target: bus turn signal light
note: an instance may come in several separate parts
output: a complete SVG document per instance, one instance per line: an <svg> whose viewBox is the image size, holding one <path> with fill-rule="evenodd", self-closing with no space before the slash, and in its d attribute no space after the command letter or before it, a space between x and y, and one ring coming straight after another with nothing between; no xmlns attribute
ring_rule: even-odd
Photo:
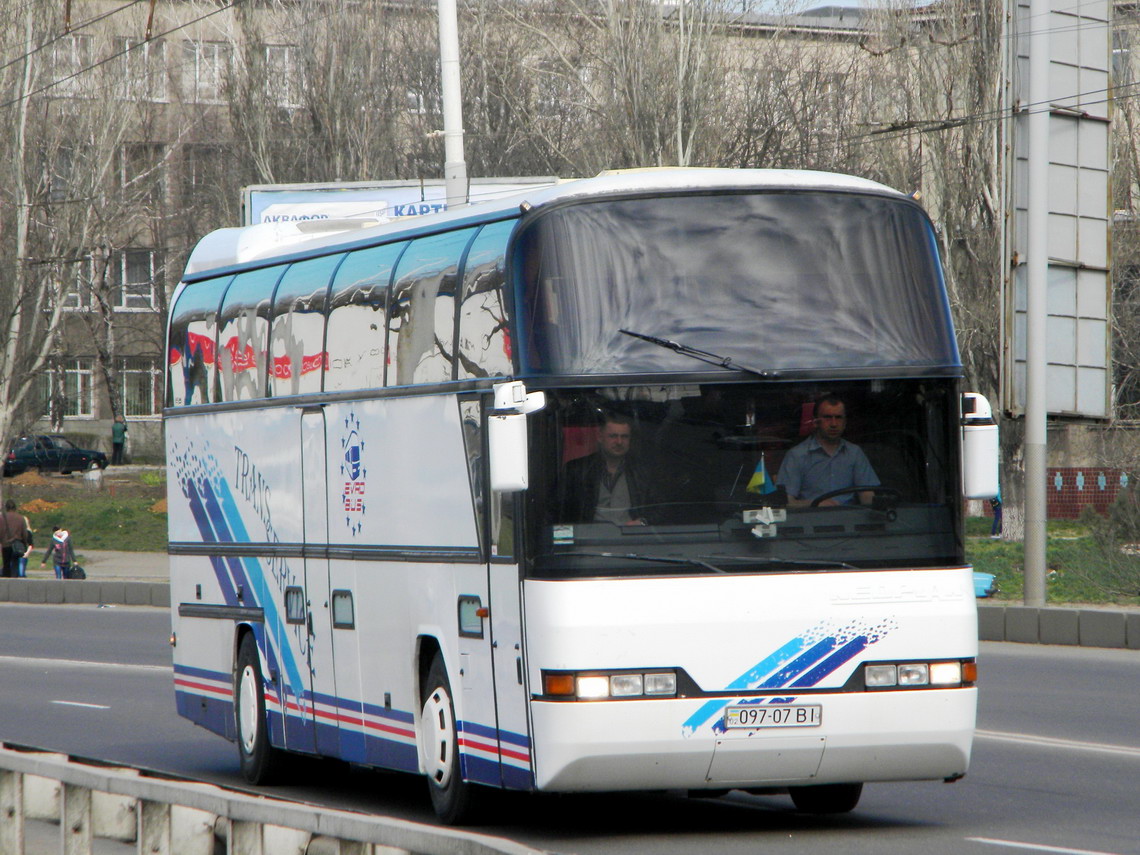
<svg viewBox="0 0 1140 855"><path fill-rule="evenodd" d="M573 674L565 673L544 673L543 677L544 689L544 693L548 695L562 697L573 697L575 694L575 678Z"/></svg>

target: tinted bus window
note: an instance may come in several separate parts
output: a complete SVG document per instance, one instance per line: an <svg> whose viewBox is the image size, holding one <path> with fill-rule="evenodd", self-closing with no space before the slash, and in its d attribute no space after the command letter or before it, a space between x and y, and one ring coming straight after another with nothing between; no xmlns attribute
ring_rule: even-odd
<svg viewBox="0 0 1140 855"><path fill-rule="evenodd" d="M171 314L168 359L167 386L167 405L174 407L216 402L215 386L217 329L219 305L232 276L191 284L183 289Z"/></svg>
<svg viewBox="0 0 1140 855"><path fill-rule="evenodd" d="M512 372L510 339L508 332L504 297L505 283L505 246L517 221L511 220L485 226L472 243L464 267L459 320L458 354L459 358L457 377L463 379L497 376L510 376Z"/></svg>
<svg viewBox="0 0 1140 855"><path fill-rule="evenodd" d="M324 315L329 283L344 254L308 260L293 264L277 286L270 332L270 393L277 396L321 392L326 354L324 350Z"/></svg>
<svg viewBox="0 0 1140 855"><path fill-rule="evenodd" d="M414 241L400 261L393 288L391 317L389 323L389 362L388 385L404 385L452 380L454 357L453 345L458 267L462 253L475 230L468 229L422 238Z"/></svg>
<svg viewBox="0 0 1140 855"><path fill-rule="evenodd" d="M407 244L403 242L356 251L349 254L337 271L330 295L326 339L325 391L341 391L382 387L384 383L385 352L383 331L385 327L388 290L393 268Z"/></svg>
<svg viewBox="0 0 1140 855"><path fill-rule="evenodd" d="M525 282L517 304L527 339L518 343L520 367L527 372L547 374L659 373L720 370L675 350L621 333L622 329L678 342L759 370L806 371L856 367L954 368L959 362L932 226L918 206L895 197L819 192L657 197L565 206L537 218L522 237Z"/></svg>
<svg viewBox="0 0 1140 855"><path fill-rule="evenodd" d="M285 268L279 266L237 274L228 289L222 306L219 336L219 358L221 401L249 400L264 397L266 393L266 359L268 339L269 311L274 288Z"/></svg>

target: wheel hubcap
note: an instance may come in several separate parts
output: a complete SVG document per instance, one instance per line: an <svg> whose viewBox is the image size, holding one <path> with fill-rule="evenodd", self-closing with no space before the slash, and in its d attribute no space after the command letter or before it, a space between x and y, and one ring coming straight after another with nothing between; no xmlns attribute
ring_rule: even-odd
<svg viewBox="0 0 1140 855"><path fill-rule="evenodd" d="M446 787L450 780L452 769L452 758L456 743L455 729L449 696L444 688L438 686L426 699L421 715L421 760L428 776L440 787Z"/></svg>
<svg viewBox="0 0 1140 855"><path fill-rule="evenodd" d="M258 720L257 687L257 681L252 666L247 665L242 671L239 684L238 711L238 722L242 749L247 754L252 754L257 736L259 724Z"/></svg>

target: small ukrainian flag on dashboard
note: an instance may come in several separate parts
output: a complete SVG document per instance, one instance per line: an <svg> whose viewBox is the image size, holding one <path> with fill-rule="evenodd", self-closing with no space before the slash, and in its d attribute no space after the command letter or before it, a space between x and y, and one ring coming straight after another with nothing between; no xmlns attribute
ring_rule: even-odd
<svg viewBox="0 0 1140 855"><path fill-rule="evenodd" d="M760 459L746 487L746 491L751 493L764 494L775 492L775 487L772 483L768 475L763 454L762 453Z"/></svg>

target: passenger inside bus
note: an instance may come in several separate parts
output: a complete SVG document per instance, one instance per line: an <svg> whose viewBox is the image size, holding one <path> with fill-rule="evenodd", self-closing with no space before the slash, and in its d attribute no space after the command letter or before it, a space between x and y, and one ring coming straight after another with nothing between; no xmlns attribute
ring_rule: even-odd
<svg viewBox="0 0 1140 855"><path fill-rule="evenodd" d="M643 525L648 523L644 506L650 501L652 476L634 452L633 418L623 413L607 411L602 424L593 432L597 450L568 460L557 496L558 520L565 523L608 522L620 525Z"/></svg>

